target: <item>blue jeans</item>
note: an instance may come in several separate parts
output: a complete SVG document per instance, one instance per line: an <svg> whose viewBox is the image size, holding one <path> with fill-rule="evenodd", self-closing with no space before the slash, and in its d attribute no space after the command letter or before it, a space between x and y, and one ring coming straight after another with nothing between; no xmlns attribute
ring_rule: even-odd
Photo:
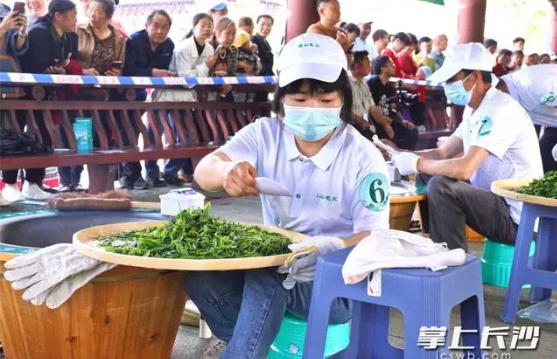
<svg viewBox="0 0 557 359"><path fill-rule="evenodd" d="M276 268L243 271L217 272L189 272L185 280L185 290L198 308L215 336L229 344L220 359L264 359L279 330L286 311L301 318L308 318L312 287L312 283L298 284L291 290L283 289L282 282L286 276L276 272ZM339 298L332 303L330 323L345 323L351 318L351 304L348 300Z"/></svg>

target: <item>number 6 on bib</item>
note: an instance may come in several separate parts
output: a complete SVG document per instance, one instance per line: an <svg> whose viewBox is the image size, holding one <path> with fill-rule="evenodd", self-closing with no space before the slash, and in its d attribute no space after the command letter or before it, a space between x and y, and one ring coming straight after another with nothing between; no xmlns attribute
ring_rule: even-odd
<svg viewBox="0 0 557 359"><path fill-rule="evenodd" d="M359 199L363 206L372 211L382 211L387 205L389 201L390 187L390 182L384 174L380 173L373 173L366 176L360 184L358 192Z"/></svg>

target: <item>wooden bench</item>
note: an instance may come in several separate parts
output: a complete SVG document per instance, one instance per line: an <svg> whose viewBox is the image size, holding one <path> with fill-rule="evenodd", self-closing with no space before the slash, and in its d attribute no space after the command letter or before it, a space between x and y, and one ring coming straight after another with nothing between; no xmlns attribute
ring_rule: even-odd
<svg viewBox="0 0 557 359"><path fill-rule="evenodd" d="M7 115L7 120L13 132L20 132L24 130L18 126L18 116L24 116L27 129L35 134L40 142L50 141L55 149L53 154L44 155L4 157L0 160L0 170L27 168L43 168L53 166L61 167L86 164L89 172L90 183L89 193L98 193L112 188L117 163L136 161L179 158L191 158L195 165L197 161L223 144L230 137L259 116L269 116L271 106L269 102L249 103L209 102L89 102L73 101L55 102L24 100L3 100L1 108ZM91 152L78 152L72 125L72 117L91 117L93 121L93 131L97 138L98 146ZM37 122L37 110L42 116L49 138L42 138ZM146 117L148 123L153 132L153 141L149 136L142 117ZM248 85L251 89L255 88L269 92L273 87L266 86ZM64 133L68 138L69 149L65 150L60 133ZM168 115L179 119L173 127ZM59 130L53 119L56 115L60 119ZM143 143L142 147L138 147L140 136ZM241 85L237 88L247 88Z"/></svg>

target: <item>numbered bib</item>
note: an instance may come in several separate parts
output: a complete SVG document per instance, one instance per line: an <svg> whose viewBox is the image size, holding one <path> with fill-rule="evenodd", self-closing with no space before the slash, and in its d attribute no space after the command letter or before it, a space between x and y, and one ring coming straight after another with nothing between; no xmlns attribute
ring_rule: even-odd
<svg viewBox="0 0 557 359"><path fill-rule="evenodd" d="M479 125L480 126L478 132L478 137L484 137L488 135L492 132L493 122L491 118L486 116L481 121Z"/></svg>
<svg viewBox="0 0 557 359"><path fill-rule="evenodd" d="M385 209L389 201L390 189L390 182L388 178L381 173L373 173L368 175L367 175L361 183L358 190L359 199L362 205L368 209L374 211L381 211Z"/></svg>

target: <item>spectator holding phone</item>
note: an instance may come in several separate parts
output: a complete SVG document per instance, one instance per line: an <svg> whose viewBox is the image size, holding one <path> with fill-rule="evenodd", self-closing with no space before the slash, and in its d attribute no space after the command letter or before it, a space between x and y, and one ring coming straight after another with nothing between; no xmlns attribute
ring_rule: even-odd
<svg viewBox="0 0 557 359"><path fill-rule="evenodd" d="M28 50L27 31L27 20L24 13L16 10L12 11L6 6L0 14L0 39L2 45L0 48L0 72L21 72L18 57L23 55ZM19 98L24 95L20 87L0 86L1 98Z"/></svg>
<svg viewBox="0 0 557 359"><path fill-rule="evenodd" d="M126 51L126 40L122 32L110 25L110 21L115 11L115 3L111 0L92 0L88 9L88 24L84 24L78 25L78 57L83 69L83 74L96 76L100 75L111 76L118 76L122 75L123 67Z"/></svg>
<svg viewBox="0 0 557 359"><path fill-rule="evenodd" d="M20 68L17 56L23 55L28 50L27 31L27 21L23 12L14 10L12 12L8 6L1 4L0 13L0 42L2 45L0 48L0 72L20 72ZM6 185L0 196L0 206L6 206L18 200L24 199L23 195L16 186L17 177L19 170L8 170L2 172L3 180ZM1 98L19 98L24 95L20 87L2 86L0 88ZM8 124L5 118L7 111L0 111L1 128L7 128ZM23 118L20 127L25 124Z"/></svg>
<svg viewBox="0 0 557 359"><path fill-rule="evenodd" d="M66 74L70 61L76 59L77 51L77 37L75 33L77 11L76 6L71 0L52 0L49 4L48 13L36 21L35 25L30 28L28 34L28 50L19 57L22 72L31 73ZM51 196L40 188L45 173L44 169L26 171L26 181L23 187L22 193L26 198L42 200ZM51 139L44 122L41 111L35 111L35 119L45 145L51 145ZM58 96L59 91L47 89L47 98L51 100L62 100ZM29 92L26 97L33 98Z"/></svg>

